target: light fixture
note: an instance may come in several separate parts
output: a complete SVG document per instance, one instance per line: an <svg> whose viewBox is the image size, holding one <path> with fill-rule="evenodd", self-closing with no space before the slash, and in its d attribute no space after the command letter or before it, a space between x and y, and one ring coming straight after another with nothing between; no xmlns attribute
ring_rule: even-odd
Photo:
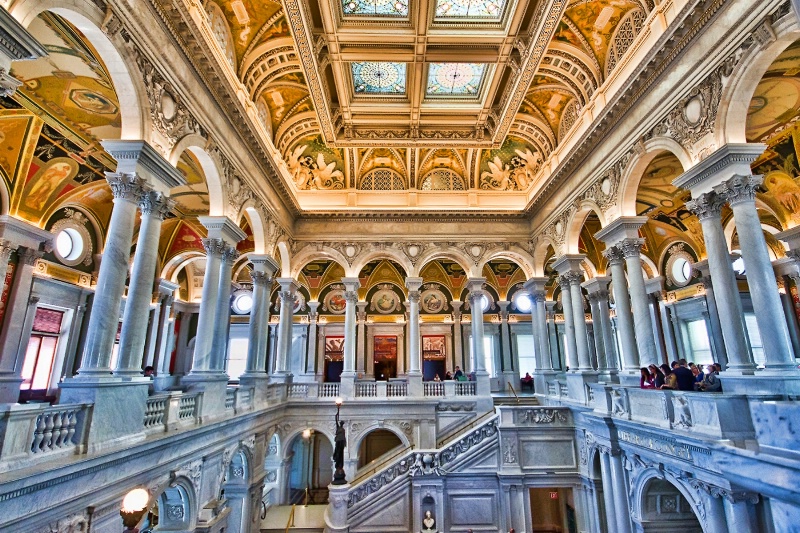
<svg viewBox="0 0 800 533"><path fill-rule="evenodd" d="M310 439L310 438L312 434L312 430L310 429L304 429L302 433L302 438L306 440Z"/></svg>
<svg viewBox="0 0 800 533"><path fill-rule="evenodd" d="M338 397L335 399L335 403L337 407L341 407L342 403L343 405L343 399L340 397Z"/></svg>
<svg viewBox="0 0 800 533"><path fill-rule="evenodd" d="M148 491L139 487L128 492L123 499L120 514L123 520L123 524L126 528L125 533L138 533L137 525L145 514L147 510L150 497Z"/></svg>

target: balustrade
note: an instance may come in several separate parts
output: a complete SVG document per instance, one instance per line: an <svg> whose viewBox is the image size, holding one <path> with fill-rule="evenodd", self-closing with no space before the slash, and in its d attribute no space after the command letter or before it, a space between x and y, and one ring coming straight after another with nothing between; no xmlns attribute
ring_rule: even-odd
<svg viewBox="0 0 800 533"><path fill-rule="evenodd" d="M235 405L236 395L236 388L232 387L228 387L226 390L226 395L225 406L226 410L233 410Z"/></svg>
<svg viewBox="0 0 800 533"><path fill-rule="evenodd" d="M308 392L309 388L308 384L294 383L290 383L287 388L287 396L290 398L305 398L308 396Z"/></svg>
<svg viewBox="0 0 800 533"><path fill-rule="evenodd" d="M62 405L47 407L36 419L30 451L35 454L45 453L67 449L74 449L77 443L74 437L78 429L78 424L83 422L84 404Z"/></svg>
<svg viewBox="0 0 800 533"><path fill-rule="evenodd" d="M396 382L391 382L391 381L387 383L386 392L386 397L403 397L408 396L408 383L404 381Z"/></svg>
<svg viewBox="0 0 800 533"><path fill-rule="evenodd" d="M373 382L356 382L355 387L355 397L378 397L378 390L377 383Z"/></svg>
<svg viewBox="0 0 800 533"><path fill-rule="evenodd" d="M178 419L182 421L187 420L194 420L197 418L199 393L195 394L185 394L180 397L178 415Z"/></svg>
<svg viewBox="0 0 800 533"><path fill-rule="evenodd" d="M163 429L164 424L166 420L168 404L170 397L169 393L162 395L157 395L149 397L146 403L144 421L144 426L146 429L157 428Z"/></svg>
<svg viewBox="0 0 800 533"><path fill-rule="evenodd" d="M339 396L339 383L321 383L319 386L319 398L334 398Z"/></svg>
<svg viewBox="0 0 800 533"><path fill-rule="evenodd" d="M445 396L445 389L444 382L424 382L424 395L427 397L440 397Z"/></svg>
<svg viewBox="0 0 800 533"><path fill-rule="evenodd" d="M455 392L456 396L475 396L477 393L476 382L455 382Z"/></svg>

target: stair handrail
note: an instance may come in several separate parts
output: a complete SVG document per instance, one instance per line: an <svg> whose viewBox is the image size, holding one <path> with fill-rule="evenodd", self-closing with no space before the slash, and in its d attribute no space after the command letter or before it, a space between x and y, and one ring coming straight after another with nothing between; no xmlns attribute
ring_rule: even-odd
<svg viewBox="0 0 800 533"><path fill-rule="evenodd" d="M367 471L361 473L350 481L351 485L355 485L363 479L370 476L390 463L394 462L399 456L405 455L414 450L415 446L416 445L412 444L401 449L380 461Z"/></svg>
<svg viewBox="0 0 800 533"><path fill-rule="evenodd" d="M507 383L511 390L513 394L516 399L516 402L519 403L520 401L520 399L515 390L511 382L509 381L507 381Z"/></svg>
<svg viewBox="0 0 800 533"><path fill-rule="evenodd" d="M468 430L472 429L484 423L493 417L497 415L496 411L492 410L479 417L465 426L461 426L455 430L448 433L437 440L437 448L441 448L445 446L445 444L452 440L457 436Z"/></svg>
<svg viewBox="0 0 800 533"><path fill-rule="evenodd" d="M291 527L294 527L294 523L295 511L296 504L293 504L291 508L289 516L285 530L285 533L289 533L288 532Z"/></svg>

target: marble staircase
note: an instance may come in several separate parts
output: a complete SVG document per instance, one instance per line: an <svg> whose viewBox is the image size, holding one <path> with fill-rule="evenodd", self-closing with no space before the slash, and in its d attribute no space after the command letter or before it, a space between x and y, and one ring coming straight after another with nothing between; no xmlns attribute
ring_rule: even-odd
<svg viewBox="0 0 800 533"><path fill-rule="evenodd" d="M310 505L306 506L300 505L283 505L271 507L267 512L264 519L261 520L260 533L285 533L287 530L287 524L292 523L288 530L293 533L323 533L325 525L324 516L326 505ZM293 520L289 519L293 508L294 506L294 515Z"/></svg>

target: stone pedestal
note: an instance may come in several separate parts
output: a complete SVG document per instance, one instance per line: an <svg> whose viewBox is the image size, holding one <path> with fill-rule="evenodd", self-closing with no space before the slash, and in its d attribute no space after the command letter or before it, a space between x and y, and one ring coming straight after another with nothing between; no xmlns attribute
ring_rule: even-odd
<svg viewBox="0 0 800 533"><path fill-rule="evenodd" d="M198 392L202 393L202 398L198 403L197 411L200 424L204 423L222 418L226 415L226 394L228 383L228 377L226 374L218 375L197 375L191 374L184 377L183 384L188 385L190 392Z"/></svg>
<svg viewBox="0 0 800 533"><path fill-rule="evenodd" d="M424 395L423 384L423 377L421 373L413 374L409 373L407 377L408 385L408 396L417 397L421 397Z"/></svg>
<svg viewBox="0 0 800 533"><path fill-rule="evenodd" d="M255 410L268 405L269 397L268 385L270 380L268 375L264 374L242 374L239 379L240 388L253 388L253 409Z"/></svg>
<svg viewBox="0 0 800 533"><path fill-rule="evenodd" d="M348 483L343 485L329 485L329 502L324 514L325 522L324 533L346 533L350 530L347 524L347 507L348 493L350 486Z"/></svg>
<svg viewBox="0 0 800 533"><path fill-rule="evenodd" d="M570 398L574 400L585 404L588 400L588 396L586 384L589 383L598 383L598 373L596 372L584 371L586 372L568 372L566 375L566 379Z"/></svg>

